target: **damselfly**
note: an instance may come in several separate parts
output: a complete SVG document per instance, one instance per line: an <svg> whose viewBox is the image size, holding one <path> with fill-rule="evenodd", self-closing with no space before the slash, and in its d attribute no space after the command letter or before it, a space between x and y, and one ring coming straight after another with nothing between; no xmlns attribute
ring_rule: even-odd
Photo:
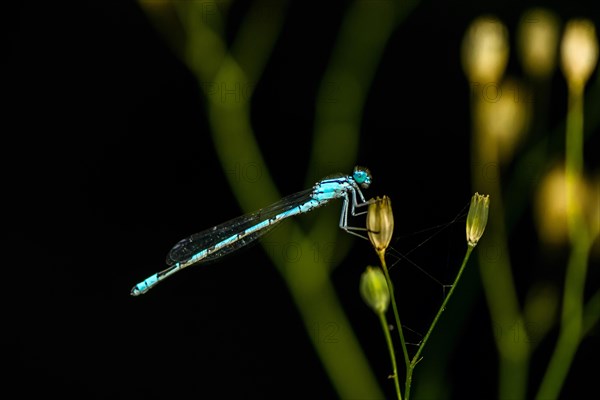
<svg viewBox="0 0 600 400"><path fill-rule="evenodd" d="M189 266L211 261L237 250L259 238L285 219L295 215L307 213L336 199L344 199L339 224L340 228L350 233L355 234L348 225L348 213L357 216L367 211L357 212L356 208L370 204L365 199L360 189L367 189L371 183L372 178L368 169L356 166L352 175L337 174L325 178L318 182L311 188L286 197L272 205L252 213L238 217L232 220L195 234L178 242L170 251L167 257L168 268L151 276L133 287L131 291L131 296L137 296L146 292L164 279Z"/></svg>

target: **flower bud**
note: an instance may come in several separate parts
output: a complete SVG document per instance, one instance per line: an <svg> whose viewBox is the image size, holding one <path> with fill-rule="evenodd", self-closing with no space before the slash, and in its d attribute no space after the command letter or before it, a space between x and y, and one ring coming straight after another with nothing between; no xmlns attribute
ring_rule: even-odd
<svg viewBox="0 0 600 400"><path fill-rule="evenodd" d="M369 266L361 276L360 285L360 293L366 303L377 313L385 313L389 305L390 299L390 295L385 277L380 268Z"/></svg>
<svg viewBox="0 0 600 400"><path fill-rule="evenodd" d="M581 90L594 70L598 59L598 42L596 37L594 24L589 20L572 20L567 23L561 45L561 65L568 84Z"/></svg>
<svg viewBox="0 0 600 400"><path fill-rule="evenodd" d="M518 48L520 57L525 71L531 76L540 79L545 79L549 77L554 69L556 64L556 55L558 47L559 31L559 18L551 11L541 8L536 8L528 11L523 15L519 23L518 34Z"/></svg>
<svg viewBox="0 0 600 400"><path fill-rule="evenodd" d="M566 180L564 165L554 167L544 175L537 188L534 203L534 213L536 226L540 240L544 245L557 246L568 243L567 211ZM578 185L577 196L583 195Z"/></svg>
<svg viewBox="0 0 600 400"><path fill-rule="evenodd" d="M467 218L466 229L466 234L468 245L471 247L475 247L483 234L488 220L489 204L489 195L482 195L475 193L472 198Z"/></svg>
<svg viewBox="0 0 600 400"><path fill-rule="evenodd" d="M482 150L489 157L498 157L501 162L506 163L510 162L521 141L523 140L528 128L531 111L530 96L529 92L525 86L514 79L506 78L501 85L494 85L496 90L482 91L482 101L477 102L474 109L474 121L478 134L482 135L478 142Z"/></svg>
<svg viewBox="0 0 600 400"><path fill-rule="evenodd" d="M569 205L566 189L567 183L567 177L564 165L557 165L547 172L540 182L534 202L534 214L536 226L541 242L550 246L560 246L568 243L569 235L568 221L570 213L580 212L586 223L586 227L592 238L600 233L600 178L587 178L583 176L576 176L573 183L574 196L576 203Z"/></svg>
<svg viewBox="0 0 600 400"><path fill-rule="evenodd" d="M369 238L378 253L385 252L391 240L394 227L394 222L390 199L387 195L382 198L377 197L369 206L366 223Z"/></svg>
<svg viewBox="0 0 600 400"><path fill-rule="evenodd" d="M483 84L500 81L507 64L509 52L508 31L505 25L498 18L491 16L482 16L473 21L469 27L463 39L461 52L463 68L469 81Z"/></svg>

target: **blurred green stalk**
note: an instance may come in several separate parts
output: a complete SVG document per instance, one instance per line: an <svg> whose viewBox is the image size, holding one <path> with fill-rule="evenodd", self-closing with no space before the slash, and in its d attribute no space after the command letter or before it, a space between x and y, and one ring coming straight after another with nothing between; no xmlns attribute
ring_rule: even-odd
<svg viewBox="0 0 600 400"><path fill-rule="evenodd" d="M577 196L577 189L583 178L583 86L569 85L569 107L567 115L566 144L566 165L568 225L569 237L572 247L568 262L566 271L560 331L555 350L552 356L536 397L538 399L558 399L578 347L583 337L584 305L584 293L588 262L588 255L592 245L592 239L588 231L580 202Z"/></svg>
<svg viewBox="0 0 600 400"><path fill-rule="evenodd" d="M492 323L502 326L524 326L524 320L521 313L513 278L506 232L503 196L500 183L499 161L497 156L485 152L484 136L473 123L472 148L472 165L477 166L497 166L496 179L486 179L479 169L473 167L472 184L474 190L486 193L494 200L490 206L488 228L486 234L486 241L478 253L478 258L482 283L491 316ZM523 338L517 341L508 341L502 334L494 337L499 356L499 376L498 399L524 399L526 396L530 349L527 332L523 332ZM484 101L477 98L472 98L472 116L476 111L476 101Z"/></svg>

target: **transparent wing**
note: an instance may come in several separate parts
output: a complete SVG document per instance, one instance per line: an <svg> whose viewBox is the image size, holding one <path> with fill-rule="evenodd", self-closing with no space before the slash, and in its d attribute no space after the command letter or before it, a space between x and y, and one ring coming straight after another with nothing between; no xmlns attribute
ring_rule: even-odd
<svg viewBox="0 0 600 400"><path fill-rule="evenodd" d="M166 261L168 265L186 261L197 253L218 243L261 222L304 203L309 200L313 190L312 188L288 196L269 206L252 213L241 216L193 235L178 242L168 253ZM202 263L207 262L223 256L241 248L256 240L276 226L281 220L280 220L227 246L209 255L200 262Z"/></svg>

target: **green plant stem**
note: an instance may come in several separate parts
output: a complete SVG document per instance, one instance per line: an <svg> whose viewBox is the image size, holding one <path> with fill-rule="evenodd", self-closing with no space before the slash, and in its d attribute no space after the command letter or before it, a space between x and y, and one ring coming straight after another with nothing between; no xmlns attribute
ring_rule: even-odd
<svg viewBox="0 0 600 400"><path fill-rule="evenodd" d="M583 335L583 296L587 266L587 257L589 249L589 242L584 239L573 248L568 262L563 299L563 311L559 337L554 351L536 397L536 399L558 399L559 395Z"/></svg>
<svg viewBox="0 0 600 400"><path fill-rule="evenodd" d="M569 90L569 108L567 116L565 148L566 147L565 171L566 179L566 189L569 237L574 248L577 241L581 239L580 234L582 230L587 229L584 225L580 199L578 197L578 185L582 178L583 162L583 87L570 85Z"/></svg>
<svg viewBox="0 0 600 400"><path fill-rule="evenodd" d="M485 248L478 252L479 271L491 318L494 323L504 325L513 324L522 325L523 321L512 271L509 247L507 239L504 199L501 186L500 163L497 150L488 139L485 132L481 130L476 122L478 99L472 98L473 127L471 157L473 166L495 166L496 179L487 179L480 167L472 168L472 185L480 192L484 192L495 200L490 205L488 224L486 228L486 239ZM528 368L531 351L527 332L523 330L523 339L516 341L508 341L500 335L494 336L499 358L498 398L524 399L526 397ZM494 252L498 257L490 257L490 252Z"/></svg>
<svg viewBox="0 0 600 400"><path fill-rule="evenodd" d="M462 264L450 290L444 300L419 347L417 352L408 366L406 378L405 400L408 400L410 395L410 390L412 382L412 376L414 369L419 361L422 352L429 338L442 314L445 310L448 303L458 283L467 264L469 258L474 248L474 247L468 245Z"/></svg>
<svg viewBox="0 0 600 400"><path fill-rule="evenodd" d="M588 264L587 260L592 241L585 222L581 205L578 196L578 187L582 177L583 161L583 86L577 86L569 85L569 108L567 116L566 149L566 190L569 239L571 243L571 251L566 271L562 313L560 331L555 350L551 358L537 395L537 399L558 398L578 347L583 337L584 305L584 290Z"/></svg>
<svg viewBox="0 0 600 400"><path fill-rule="evenodd" d="M396 326L398 331L403 353L407 372L410 365L410 361L404 337L401 323L395 299L393 284L390 278L387 266L385 259L385 252L378 252L383 271L384 271L390 294L390 298L394 315Z"/></svg>
<svg viewBox="0 0 600 400"><path fill-rule="evenodd" d="M393 369L393 378L395 386L397 397L400 400L402 400L401 392L400 390L398 373L396 361L394 348L390 333L389 328L386 317L384 312L379 312L381 313L377 313L383 330L385 335L388 348L390 355L391 360Z"/></svg>

